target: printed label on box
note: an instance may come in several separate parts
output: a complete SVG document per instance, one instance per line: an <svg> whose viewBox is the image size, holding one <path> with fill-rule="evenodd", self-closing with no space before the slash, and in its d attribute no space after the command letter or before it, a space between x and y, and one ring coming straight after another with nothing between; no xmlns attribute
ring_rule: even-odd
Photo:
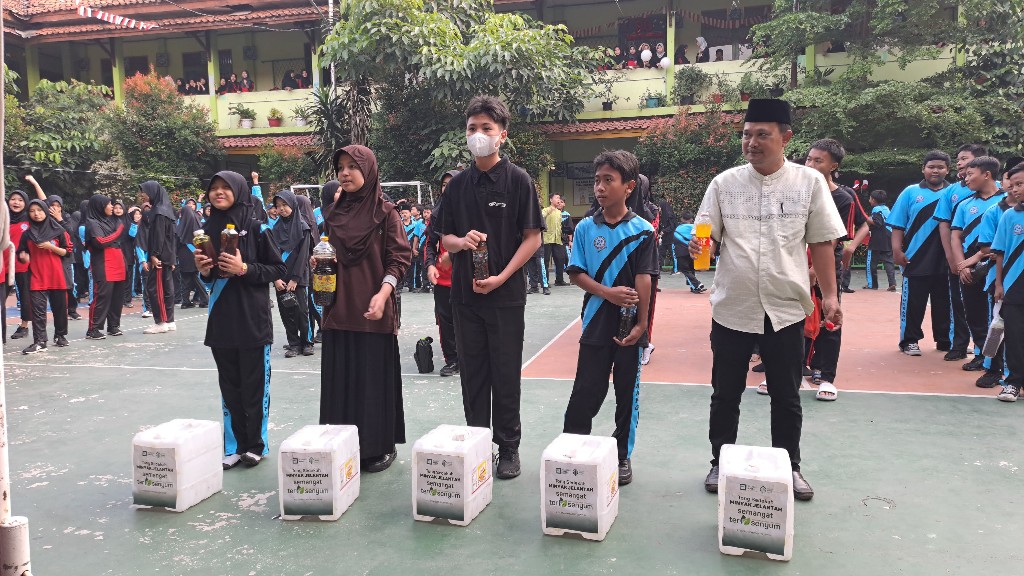
<svg viewBox="0 0 1024 576"><path fill-rule="evenodd" d="M487 481L490 477L490 458L488 457L481 461L474 469L473 477L472 494L475 494Z"/></svg>
<svg viewBox="0 0 1024 576"><path fill-rule="evenodd" d="M140 505L176 508L177 496L177 476L175 452L176 448L156 448L134 445L133 450L133 504Z"/></svg>
<svg viewBox="0 0 1024 576"><path fill-rule="evenodd" d="M563 462L547 460L544 464L545 468L544 508L546 527L571 530L589 533L597 533L599 529L599 511L597 466L581 466Z"/></svg>
<svg viewBox="0 0 1024 576"><path fill-rule="evenodd" d="M785 483L729 478L727 482L724 501L722 545L780 555L784 554L786 537L788 493L789 489Z"/></svg>
<svg viewBox="0 0 1024 576"><path fill-rule="evenodd" d="M314 452L290 453L284 452L281 457L281 472L283 476L281 495L284 515L334 515L333 474L330 452Z"/></svg>
<svg viewBox="0 0 1024 576"><path fill-rule="evenodd" d="M463 478L464 468L464 460L462 456L442 455L426 453L419 453L418 458L417 474L416 515L459 521L465 521L465 504L463 497L465 487ZM474 475L474 488L476 484L476 475Z"/></svg>

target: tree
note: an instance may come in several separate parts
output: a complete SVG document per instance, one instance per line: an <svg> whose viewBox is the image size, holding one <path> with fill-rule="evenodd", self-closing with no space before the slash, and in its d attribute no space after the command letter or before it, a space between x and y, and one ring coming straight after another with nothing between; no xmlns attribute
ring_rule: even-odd
<svg viewBox="0 0 1024 576"><path fill-rule="evenodd" d="M272 140L268 139L258 155L258 167L261 183L265 183L269 188L270 197L280 190L289 188L293 184L308 184L317 182L317 170L308 156L296 148L275 148Z"/></svg>
<svg viewBox="0 0 1024 576"><path fill-rule="evenodd" d="M171 191L186 191L194 195L201 193L201 178L211 173L224 154L222 146L216 136L216 130L206 110L188 102L177 92L174 83L151 72L145 75L139 73L124 82L124 105L110 107L104 122L112 144L123 157L139 182L150 179L156 180Z"/></svg>
<svg viewBox="0 0 1024 576"><path fill-rule="evenodd" d="M300 108L301 115L309 119L315 141L310 159L317 173L323 177L330 179L334 177L334 168L331 164L334 151L352 142L352 135L348 120L349 119L347 100L338 95L336 91L329 87L321 87L314 90L312 101Z"/></svg>
<svg viewBox="0 0 1024 576"><path fill-rule="evenodd" d="M344 0L341 5L340 19L325 40L322 49L326 59L335 64L339 78L345 83L354 143L367 143L371 107L377 96L375 89L398 74L402 82L428 89L435 99L464 103L475 94L486 93L503 97L513 110L521 110L530 117L572 121L582 109L592 89L590 73L605 57L599 49L573 46L573 40L563 25L547 25L520 14L495 14L491 0Z"/></svg>

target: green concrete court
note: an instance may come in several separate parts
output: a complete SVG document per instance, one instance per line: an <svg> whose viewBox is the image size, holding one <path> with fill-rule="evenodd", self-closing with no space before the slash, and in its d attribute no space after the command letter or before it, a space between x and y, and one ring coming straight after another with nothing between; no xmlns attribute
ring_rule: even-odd
<svg viewBox="0 0 1024 576"><path fill-rule="evenodd" d="M705 493L701 484L708 467L707 416L710 388L702 385L651 384L643 387L633 484L622 488L618 518L604 543L545 536L540 531L539 455L559 432L572 381L536 378L523 381L523 476L513 481L495 481L493 501L468 528L413 522L410 499L410 451L413 440L441 423L463 423L458 379L414 374L413 341L434 334L431 295L405 294L402 344L408 443L399 449L399 462L384 474L362 474L361 496L337 522L284 522L278 516L276 450L285 436L318 419L320 357L284 359L279 344L274 349L271 415L271 457L255 469L226 471L224 491L183 513L131 508L131 437L143 428L176 418L221 419L213 361L202 342L205 312L180 311L177 333L143 337L138 306L124 320L125 337L85 342L85 322L71 322L71 347L23 357L24 340L7 343L4 354L11 447L13 511L30 519L33 574L164 574L291 575L320 574L727 574L1019 574L1022 559L1024 452L1021 448L1023 406L996 402L992 397L843 392L838 403L814 402L813 391L804 391L804 473L817 491L812 503L797 503L794 557L790 563L721 555L717 548L717 498ZM525 357L530 359L577 317L582 294L574 288L554 288L554 296L529 296ZM745 398L740 443L769 444L768 400L751 392ZM709 362L706 353L672 356L658 351L658 364ZM678 276L665 279L663 299L690 298ZM576 349L562 345L544 351L574 365ZM611 433L610 402L596 421L596 433ZM689 320L696 339L706 340L707 328ZM869 343L845 342L850 349Z"/></svg>

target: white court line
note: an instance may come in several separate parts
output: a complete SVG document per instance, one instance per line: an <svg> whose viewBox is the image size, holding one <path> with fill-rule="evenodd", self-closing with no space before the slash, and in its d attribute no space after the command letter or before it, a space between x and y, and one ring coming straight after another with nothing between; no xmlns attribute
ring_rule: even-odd
<svg viewBox="0 0 1024 576"><path fill-rule="evenodd" d="M576 317L573 321L564 328L536 353L521 366L521 371L526 370L528 366L549 348L565 333L577 323L582 321L580 317Z"/></svg>
<svg viewBox="0 0 1024 576"><path fill-rule="evenodd" d="M144 325L121 330L124 334L149 328L152 325ZM187 320L207 316L207 314L193 314L193 315L175 318L175 323L180 320ZM68 338L68 343L79 342L100 342L103 340L94 340L88 339L84 337L72 339ZM5 355L24 355L15 347L10 350L4 352ZM48 321L47 328L48 340L52 332L52 323ZM108 336L104 330L103 333L107 336L104 340L121 338L119 336ZM88 320L86 316L82 316L82 320L86 321L82 324L88 329ZM69 321L68 326L69 330L76 325L71 323L80 321ZM31 339L31 327L30 333L27 339ZM58 348L54 344L53 348ZM128 315L121 315L123 317ZM48 351L50 347L48 344Z"/></svg>

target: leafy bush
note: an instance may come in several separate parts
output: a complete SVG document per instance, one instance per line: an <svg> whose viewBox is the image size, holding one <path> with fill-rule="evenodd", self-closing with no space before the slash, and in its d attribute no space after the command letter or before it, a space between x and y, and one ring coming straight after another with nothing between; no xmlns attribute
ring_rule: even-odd
<svg viewBox="0 0 1024 576"><path fill-rule="evenodd" d="M286 189L293 184L305 184L318 183L317 170L309 156L294 148L275 148L272 140L268 139L260 151L257 162L261 182L269 189L268 199L279 190Z"/></svg>

